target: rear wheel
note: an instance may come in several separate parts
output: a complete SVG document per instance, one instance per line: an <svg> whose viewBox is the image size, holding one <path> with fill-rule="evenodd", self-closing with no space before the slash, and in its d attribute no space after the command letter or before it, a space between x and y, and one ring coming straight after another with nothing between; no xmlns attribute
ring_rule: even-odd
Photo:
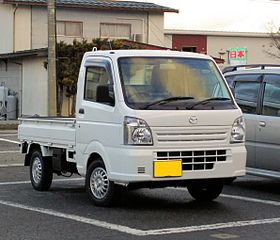
<svg viewBox="0 0 280 240"><path fill-rule="evenodd" d="M50 186L51 186L53 177L52 170L52 163L51 159L42 157L42 153L38 150L36 150L32 153L30 163L30 175L31 183L34 189L40 191L45 191L49 190Z"/></svg>
<svg viewBox="0 0 280 240"><path fill-rule="evenodd" d="M113 200L116 194L115 193L116 188L114 182L110 181L108 178L107 172L104 164L102 160L98 159L99 160L94 161L89 167L87 171L86 178L86 190L91 200L93 200L94 204L97 206L104 206L102 207L110 206L113 202Z"/></svg>
<svg viewBox="0 0 280 240"><path fill-rule="evenodd" d="M220 194L222 192L224 183L222 181L216 180L205 180L201 181L195 181L191 183L187 186L189 192L193 198L199 201L211 201L217 198Z"/></svg>

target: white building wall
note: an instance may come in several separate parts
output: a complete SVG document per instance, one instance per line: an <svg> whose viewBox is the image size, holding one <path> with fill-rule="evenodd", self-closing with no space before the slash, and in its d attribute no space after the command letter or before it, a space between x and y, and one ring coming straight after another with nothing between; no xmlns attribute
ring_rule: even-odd
<svg viewBox="0 0 280 240"><path fill-rule="evenodd" d="M2 4L2 1L0 0L0 54L3 53L8 53L13 51L13 9L12 5L10 5Z"/></svg>
<svg viewBox="0 0 280 240"><path fill-rule="evenodd" d="M83 39L90 41L94 38L100 38L100 23L108 23L131 24L131 35L136 34L142 34L142 42L151 44L164 46L164 21L163 14L155 14L122 12L112 11L113 12L105 11L97 11L90 9L65 9L59 8L57 11L57 21L72 21L83 22L83 38L76 38L79 41ZM32 7L32 49L47 47L47 9L36 7ZM75 37L57 36L57 41L64 41L68 43L72 43Z"/></svg>
<svg viewBox="0 0 280 240"><path fill-rule="evenodd" d="M34 49L44 48L48 46L48 27L47 12L47 8L37 7L33 6L31 10L31 48Z"/></svg>
<svg viewBox="0 0 280 240"><path fill-rule="evenodd" d="M172 34L165 34L164 37L164 47L172 49Z"/></svg>
<svg viewBox="0 0 280 240"><path fill-rule="evenodd" d="M46 58L31 58L23 60L23 84L22 88L23 92L22 111L22 115L32 115L37 114L41 116L48 116L48 90L47 71L44 67L44 61L46 61Z"/></svg>
<svg viewBox="0 0 280 240"><path fill-rule="evenodd" d="M276 49L272 47L271 42L272 42L269 36L265 37L252 37L240 36L242 37L234 36L207 36L207 54L218 57L221 56L221 53L225 53L223 58L226 60L225 65L229 64L227 59L228 53L227 51L231 48L238 47L247 47L247 64L262 63L278 63L279 65L280 60L269 55L266 51L272 52L276 52Z"/></svg>
<svg viewBox="0 0 280 240"><path fill-rule="evenodd" d="M57 20L74 21L79 21L83 22L83 35L84 39L90 41L94 38L100 38L100 23L106 23L127 24L131 24L131 34L139 34L146 35L146 16L143 14L135 14L124 12L110 12L104 11L84 10L60 9L57 12ZM58 40L62 40L66 37L59 37L58 35ZM72 42L74 38L67 38ZM142 38L145 39L145 36Z"/></svg>
<svg viewBox="0 0 280 240"><path fill-rule="evenodd" d="M162 14L149 14L149 44L157 45L161 46L165 46L164 33L164 15Z"/></svg>
<svg viewBox="0 0 280 240"><path fill-rule="evenodd" d="M15 51L30 50L31 48L31 10L30 12L31 7L21 7L16 10L15 15Z"/></svg>

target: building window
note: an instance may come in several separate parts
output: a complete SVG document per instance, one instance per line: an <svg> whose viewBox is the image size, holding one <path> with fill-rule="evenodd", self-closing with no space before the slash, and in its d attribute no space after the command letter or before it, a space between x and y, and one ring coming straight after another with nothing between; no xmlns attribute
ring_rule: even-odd
<svg viewBox="0 0 280 240"><path fill-rule="evenodd" d="M189 52L197 52L197 47L193 46L185 46L187 47L182 47L182 51Z"/></svg>
<svg viewBox="0 0 280 240"><path fill-rule="evenodd" d="M131 37L131 25L129 24L123 24L105 23L101 23L100 26L100 36L101 38L105 38L124 39L130 39Z"/></svg>
<svg viewBox="0 0 280 240"><path fill-rule="evenodd" d="M62 21L57 21L57 35L60 36L78 37L83 37L83 23L81 22Z"/></svg>

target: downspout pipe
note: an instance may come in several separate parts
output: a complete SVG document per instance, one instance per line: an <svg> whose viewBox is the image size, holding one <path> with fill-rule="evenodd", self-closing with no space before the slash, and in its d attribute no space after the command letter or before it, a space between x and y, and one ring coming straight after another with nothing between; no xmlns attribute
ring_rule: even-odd
<svg viewBox="0 0 280 240"><path fill-rule="evenodd" d="M16 24L15 19L16 21L16 12L18 8L18 4L16 4L13 12L13 52L15 52L15 32Z"/></svg>
<svg viewBox="0 0 280 240"><path fill-rule="evenodd" d="M149 23L150 19L150 15L148 11L147 14L147 36L146 40L147 44L149 44L150 34L150 24Z"/></svg>

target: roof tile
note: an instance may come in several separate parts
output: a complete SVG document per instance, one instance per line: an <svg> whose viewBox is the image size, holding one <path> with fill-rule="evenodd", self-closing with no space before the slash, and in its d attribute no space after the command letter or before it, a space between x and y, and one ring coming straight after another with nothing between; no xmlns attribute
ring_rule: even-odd
<svg viewBox="0 0 280 240"><path fill-rule="evenodd" d="M178 10L176 9L171 8L159 5L153 3L143 2L123 1L91 0L56 0L56 3L58 7L64 7L62 6L69 7L89 8L98 9L103 9L130 10L134 10L150 12L178 12ZM7 4L11 4L32 5L47 5L47 0L3 0L3 2Z"/></svg>

